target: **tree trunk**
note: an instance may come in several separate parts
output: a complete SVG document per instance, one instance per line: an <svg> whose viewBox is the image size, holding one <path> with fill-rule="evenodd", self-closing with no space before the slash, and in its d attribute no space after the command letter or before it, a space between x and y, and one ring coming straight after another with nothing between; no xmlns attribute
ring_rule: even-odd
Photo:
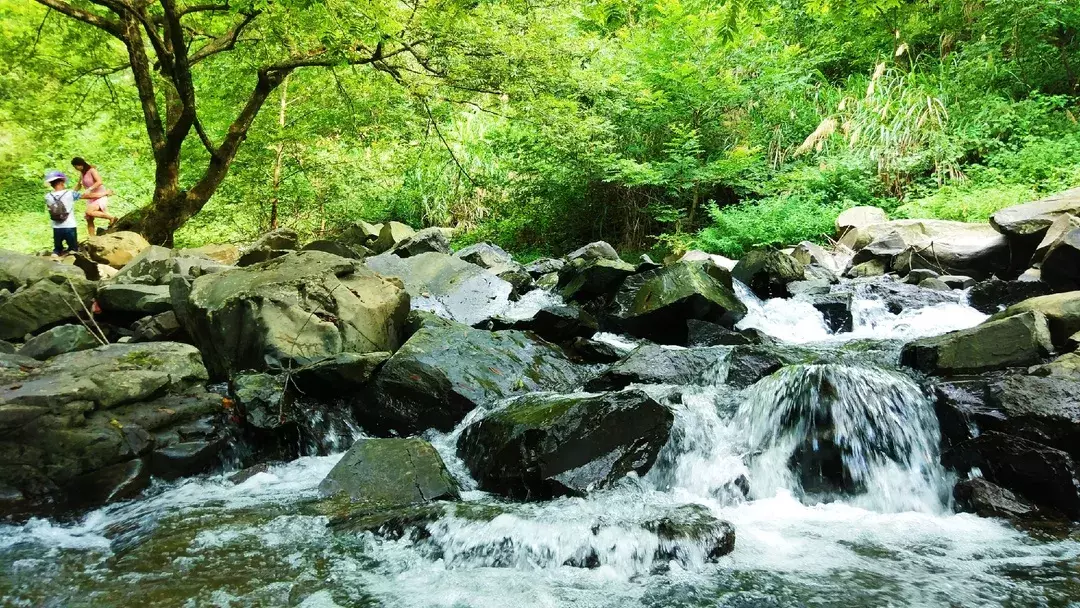
<svg viewBox="0 0 1080 608"><path fill-rule="evenodd" d="M278 118L279 134L279 141L276 146L276 152L272 175L272 192L269 227L271 231L278 229L281 173L285 143L281 138L286 124L287 96L289 75L283 79L280 89L280 105Z"/></svg>

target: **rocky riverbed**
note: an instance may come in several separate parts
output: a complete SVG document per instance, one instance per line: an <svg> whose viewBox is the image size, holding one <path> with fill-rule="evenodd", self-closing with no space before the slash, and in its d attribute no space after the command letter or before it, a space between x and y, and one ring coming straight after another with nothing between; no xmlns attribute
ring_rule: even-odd
<svg viewBox="0 0 1080 608"><path fill-rule="evenodd" d="M137 605L667 606L1064 605L1080 596L1075 577L1080 549L1070 530L1080 515L1080 352L1080 190L998 212L988 226L888 218L877 208L853 208L838 218L835 247L801 243L787 250L758 250L737 261L693 251L662 262L624 260L607 242L590 243L562 258L522 262L485 242L453 251L446 229L358 223L333 237L305 244L284 229L247 246L169 250L125 232L96 237L77 258L61 261L0 251L0 494L0 597L10 605Z"/></svg>

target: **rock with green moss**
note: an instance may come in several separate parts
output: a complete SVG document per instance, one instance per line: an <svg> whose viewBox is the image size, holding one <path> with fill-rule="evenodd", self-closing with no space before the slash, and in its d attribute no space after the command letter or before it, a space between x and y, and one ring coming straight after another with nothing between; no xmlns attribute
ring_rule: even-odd
<svg viewBox="0 0 1080 608"><path fill-rule="evenodd" d="M1039 363L1053 350L1046 318L1041 312L1030 311L998 320L992 320L975 327L934 337L920 339L909 343L903 348L901 360L902 364L932 375L946 376L978 373L1013 367L1025 367Z"/></svg>
<svg viewBox="0 0 1080 608"><path fill-rule="evenodd" d="M736 265L732 271L732 276L746 285L759 297L764 299L791 297L787 285L792 282L805 280L806 274L804 265L783 252L770 250L754 250L745 255Z"/></svg>
<svg viewBox="0 0 1080 608"><path fill-rule="evenodd" d="M18 367L4 374L6 382L0 389L0 484L12 488L13 500L0 505L0 514L41 513L96 504L93 496L105 501L120 499L142 489L149 474L167 477L201 471L214 464L226 443L218 417L222 410L222 397L204 391L207 375L198 350L190 345L162 342L147 344L114 344L58 355L42 365L15 361ZM142 459L148 467L145 471L130 462Z"/></svg>
<svg viewBox="0 0 1080 608"><path fill-rule="evenodd" d="M413 309L430 311L444 318L469 325L475 325L488 319L505 309L508 304L513 286L485 269L445 253L429 252L403 258L388 254L371 257L364 260L367 267L386 277L396 277L402 281L411 298Z"/></svg>
<svg viewBox="0 0 1080 608"><path fill-rule="evenodd" d="M191 283L176 278L172 284L172 297L178 320L202 352L213 377L226 378L232 371L265 369L269 366L295 368L342 353L364 353L394 351L400 343L404 324L409 307L409 297L398 280L383 277L364 267L361 262L318 251L303 251L289 254L257 265L199 277Z"/></svg>
<svg viewBox="0 0 1080 608"><path fill-rule="evenodd" d="M680 506L668 515L645 523L644 528L655 533L660 542L655 559L673 560L691 563L693 554L700 551L708 561L714 561L732 552L735 545L735 529L730 523L716 518L703 506L694 504Z"/></svg>
<svg viewBox="0 0 1080 608"><path fill-rule="evenodd" d="M431 428L448 431L476 407L489 405L501 399L539 390L565 391L575 388L583 381L584 370L571 362L561 350L526 333L512 330L492 332L474 329L461 324L424 324L380 369L369 391L354 401L353 412L364 428L411 434Z"/></svg>
<svg viewBox="0 0 1080 608"><path fill-rule="evenodd" d="M49 277L70 278L76 280L85 280L86 276L83 271L74 266L58 262L50 258L24 254L0 249L0 289L14 291L21 287L27 286Z"/></svg>
<svg viewBox="0 0 1080 608"><path fill-rule="evenodd" d="M423 505L436 501L459 500L459 490L456 481L451 477L438 453L427 441L417 438L391 438L387 439L365 438L357 441L343 456L320 484L321 493L326 496L344 495L349 499L346 508L350 515L368 514L395 508Z"/></svg>
<svg viewBox="0 0 1080 608"><path fill-rule="evenodd" d="M563 297L569 300L583 301L598 300L602 303L609 302L620 287L625 279L636 272L636 266L617 258L613 259L606 257L594 257L585 254L571 260L559 271L558 287Z"/></svg>
<svg viewBox="0 0 1080 608"><path fill-rule="evenodd" d="M1064 346L1071 335L1080 331L1080 291L1067 292L1033 297L1013 305L993 316L991 320L998 320L1033 311L1040 313L1046 317L1054 346L1060 348Z"/></svg>
<svg viewBox="0 0 1080 608"><path fill-rule="evenodd" d="M566 495L581 496L614 483L632 472L640 475L648 472L669 436L673 418L672 412L639 390L602 394L531 394L516 400L467 427L459 438L458 451L482 489L519 499L536 500Z"/></svg>
<svg viewBox="0 0 1080 608"><path fill-rule="evenodd" d="M55 327L36 336L25 343L19 351L19 354L39 360L44 360L65 353L85 350L99 346L100 342L91 331L82 325L69 324Z"/></svg>
<svg viewBox="0 0 1080 608"><path fill-rule="evenodd" d="M672 265L633 275L625 280L615 297L612 314L615 324L627 333L659 343L686 345L688 341L687 320L691 319L711 322L730 328L746 314L746 307L729 287L709 274L700 263L679 262Z"/></svg>
<svg viewBox="0 0 1080 608"><path fill-rule="evenodd" d="M169 285L117 284L108 284L101 287L98 292L98 302L103 311L111 312L134 313L142 315L151 315L158 314L172 310L172 304Z"/></svg>
<svg viewBox="0 0 1080 608"><path fill-rule="evenodd" d="M97 291L97 284L86 280L62 275L52 275L10 295L0 299L0 339L8 340L12 339L21 340L26 335L59 323L75 319L84 313L84 306L89 307Z"/></svg>

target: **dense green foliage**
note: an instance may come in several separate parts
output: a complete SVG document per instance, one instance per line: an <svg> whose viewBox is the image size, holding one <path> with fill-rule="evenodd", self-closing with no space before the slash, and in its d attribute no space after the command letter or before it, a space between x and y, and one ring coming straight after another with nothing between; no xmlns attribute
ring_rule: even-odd
<svg viewBox="0 0 1080 608"><path fill-rule="evenodd" d="M247 240L270 226L270 201L278 199L280 223L310 236L331 232L357 219L458 226L461 241L487 239L519 252L557 252L600 237L629 250L703 248L736 256L751 246L827 238L837 212L851 205L879 205L895 216L981 221L1001 207L1080 184L1080 4L1058 0L797 0L706 2L695 0L557 0L545 4L502 2L472 5L467 19L427 26L444 40L469 40L468 52L444 53L455 77L404 77L351 65L296 72L265 106L223 185L209 203L176 237L180 244ZM41 203L40 174L80 154L98 165L122 212L146 203L153 188L153 162L129 73L109 70L115 59L101 33L25 0L0 0L5 36L0 43L0 247L37 250L48 245L48 227ZM221 55L200 74L200 113L221 119L207 128L220 133L236 111L231 69L250 60L242 39L234 52ZM363 3L294 3L293 12L355 10L363 16L393 14L407 4L370 0ZM203 162L198 141L184 143L191 163ZM426 19L438 19L439 3L426 5Z"/></svg>

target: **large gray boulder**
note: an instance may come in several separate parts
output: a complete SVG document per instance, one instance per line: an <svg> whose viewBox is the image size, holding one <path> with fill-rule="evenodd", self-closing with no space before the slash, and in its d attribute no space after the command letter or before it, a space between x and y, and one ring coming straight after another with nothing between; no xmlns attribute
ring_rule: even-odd
<svg viewBox="0 0 1080 608"><path fill-rule="evenodd" d="M103 285L98 291L97 300L103 311L110 312L135 313L142 315L152 315L166 312L172 309L172 304L169 285L117 284Z"/></svg>
<svg viewBox="0 0 1080 608"><path fill-rule="evenodd" d="M423 324L409 339L380 369L369 392L352 404L355 416L364 428L395 431L401 434L417 433L432 428L448 431L476 407L489 405L501 399L529 392L546 390L561 391L571 390L582 384L584 371L571 363L559 349L522 332L512 330L489 332L450 322L429 322Z"/></svg>
<svg viewBox="0 0 1080 608"><path fill-rule="evenodd" d="M745 255L736 265L731 272L733 278L743 283L762 299L791 297L787 285L792 282L805 280L805 266L790 256L782 252L773 250L754 250Z"/></svg>
<svg viewBox="0 0 1080 608"><path fill-rule="evenodd" d="M503 269L514 263L511 255L500 247L490 243L483 242L470 245L454 253L454 256L468 262L487 269ZM558 271L558 267L543 267L546 272Z"/></svg>
<svg viewBox="0 0 1080 608"><path fill-rule="evenodd" d="M619 260L620 258L616 250L609 243L602 241L598 241L588 244L572 252L565 257L566 262L572 262L579 259L590 260L606 259L609 260Z"/></svg>
<svg viewBox="0 0 1080 608"><path fill-rule="evenodd" d="M635 390L597 395L568 395L534 394L518 399L465 428L458 441L458 453L482 489L516 498L534 500L566 495L581 496L613 484L630 473L646 474L669 436L674 414L641 391Z"/></svg>
<svg viewBox="0 0 1080 608"><path fill-rule="evenodd" d="M3 514L48 512L70 508L90 506L131 496L145 487L151 474L168 478L199 472L215 464L225 441L216 418L222 410L221 396L204 392L207 375L198 350L188 345L161 342L152 344L115 344L56 356L45 364L22 365L16 370L7 370L0 392L0 485L4 490L0 510Z"/></svg>
<svg viewBox="0 0 1080 608"><path fill-rule="evenodd" d="M286 254L299 248L299 237L295 230L287 228L281 228L264 234L257 240L242 250L237 265L243 267L264 262Z"/></svg>
<svg viewBox="0 0 1080 608"><path fill-rule="evenodd" d="M421 230L395 244L388 252L401 257L410 257L424 253L433 252L445 254L450 254L451 250L449 238L444 230L438 227L429 227Z"/></svg>
<svg viewBox="0 0 1080 608"><path fill-rule="evenodd" d="M0 249L0 289L14 291L21 287L29 285L49 277L71 278L75 280L85 280L86 276L83 271L74 266L58 262L46 257L28 255Z"/></svg>
<svg viewBox="0 0 1080 608"><path fill-rule="evenodd" d="M399 222L392 221L384 224L380 227L380 232L378 238L374 241L370 243L369 248L373 252L377 254L388 252L399 243L416 234L415 230L409 226Z"/></svg>
<svg viewBox="0 0 1080 608"><path fill-rule="evenodd" d="M1056 219L1049 227L1036 249L1032 257L1032 263L1040 263L1045 257L1048 251L1068 234L1075 230L1080 229L1080 219L1076 216L1068 214L1063 214Z"/></svg>
<svg viewBox="0 0 1080 608"><path fill-rule="evenodd" d="M386 277L396 277L402 281L411 298L413 309L429 311L448 319L469 325L475 325L496 315L507 307L512 289L512 285L484 269L447 254L428 252L406 258L390 255L382 255L366 258L365 263L367 267Z"/></svg>
<svg viewBox="0 0 1080 608"><path fill-rule="evenodd" d="M991 216L990 224L1001 233L1013 238L1023 240L1037 244L1043 237L1052 224L1063 214L1080 215L1080 187L1056 194L1041 200L1014 206L1001 210Z"/></svg>
<svg viewBox="0 0 1080 608"><path fill-rule="evenodd" d="M850 233L864 229L870 226L887 222L888 218L884 210L877 207L867 206L857 206L845 210L840 213L835 221L835 230L837 238L841 239Z"/></svg>
<svg viewBox="0 0 1080 608"><path fill-rule="evenodd" d="M649 339L657 343L688 345L687 319L710 321L730 328L746 314L746 308L730 287L710 275L700 263L681 262L672 265L634 275L626 279L615 296L611 318L618 328L634 336Z"/></svg>
<svg viewBox="0 0 1080 608"><path fill-rule="evenodd" d="M854 248L857 252L852 262L857 264L873 259L885 262L887 267L904 274L914 269L930 269L944 274L961 275L984 278L1008 268L1011 262L1009 244L1006 238L987 225L939 220L895 220L886 223L869 226L860 231L868 240L865 245L858 242Z"/></svg>
<svg viewBox="0 0 1080 608"><path fill-rule="evenodd" d="M229 269L231 265L224 264L210 257L213 251L193 249L185 250L171 250L164 247L150 246L122 268L111 281L117 284L167 285L172 275L177 274L191 278L195 278L202 275Z"/></svg>
<svg viewBox="0 0 1080 608"><path fill-rule="evenodd" d="M439 454L428 442L418 438L392 438L386 439L364 438L357 441L335 465L320 484L320 491L326 496L340 496L347 501L349 514L353 516L434 502L459 499L458 485L448 472Z"/></svg>
<svg viewBox="0 0 1080 608"><path fill-rule="evenodd" d="M615 363L587 383L586 389L592 391L619 390L633 384L707 385L723 380L730 349L725 347L683 348L664 347L651 344L643 344L635 349L623 359Z"/></svg>
<svg viewBox="0 0 1080 608"><path fill-rule="evenodd" d="M604 257L605 252L602 247L598 253L592 254L585 252L572 259L559 270L557 287L565 299L580 301L599 301L601 306L610 301L625 279L637 271L637 267L617 258Z"/></svg>
<svg viewBox="0 0 1080 608"><path fill-rule="evenodd" d="M1027 312L999 320L992 320L975 327L938 336L916 340L904 346L901 357L901 363L929 374L946 376L978 373L1013 367L1025 367L1038 363L1053 350L1046 318L1041 312Z"/></svg>
<svg viewBox="0 0 1080 608"><path fill-rule="evenodd" d="M27 334L36 332L41 329L85 315L84 308L89 309L97 291L97 284L86 280L62 275L52 275L18 291L8 296L0 296L0 340L21 340Z"/></svg>
<svg viewBox="0 0 1080 608"><path fill-rule="evenodd" d="M129 263L141 253L150 247L150 243L138 233L126 231L120 231L88 237L80 246L82 250L92 261L119 269Z"/></svg>
<svg viewBox="0 0 1080 608"><path fill-rule="evenodd" d="M20 355L40 360L44 360L61 354L94 348L102 344L98 338L88 329L84 325L69 324L55 327L40 334L25 343L19 350Z"/></svg>
<svg viewBox="0 0 1080 608"><path fill-rule="evenodd" d="M409 297L399 281L376 274L360 262L317 251L292 253L254 266L199 277L189 284L181 279L174 279L171 286L173 303L180 323L202 352L213 377L226 378L232 371L265 369L271 367L298 367L345 352L361 353L394 351L401 342L403 324L408 313Z"/></svg>
<svg viewBox="0 0 1080 608"><path fill-rule="evenodd" d="M1015 304L992 316L990 320L999 320L1030 312L1036 312L1045 316L1048 321L1051 339L1054 346L1059 348L1065 345L1070 336L1080 330L1080 291L1067 292L1034 297Z"/></svg>
<svg viewBox="0 0 1080 608"><path fill-rule="evenodd" d="M1073 229L1063 235L1049 248L1041 265L1041 279L1057 290L1073 290L1080 289L1080 229Z"/></svg>
<svg viewBox="0 0 1080 608"><path fill-rule="evenodd" d="M968 293L968 303L974 308L986 314L994 314L1028 299L1053 293L1051 287L1042 281L1009 281L993 278L977 283Z"/></svg>

